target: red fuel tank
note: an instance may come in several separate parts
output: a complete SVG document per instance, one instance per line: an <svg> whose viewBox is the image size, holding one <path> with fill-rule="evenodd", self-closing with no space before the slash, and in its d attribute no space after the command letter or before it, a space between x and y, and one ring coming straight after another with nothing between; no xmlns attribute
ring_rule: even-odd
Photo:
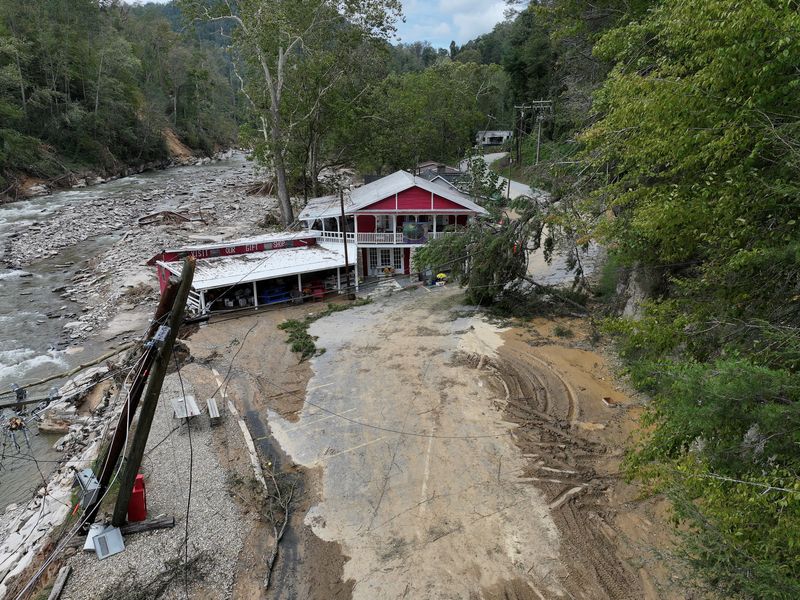
<svg viewBox="0 0 800 600"><path fill-rule="evenodd" d="M128 508L128 522L136 522L145 520L147 515L146 498L146 492L143 474L137 474Z"/></svg>

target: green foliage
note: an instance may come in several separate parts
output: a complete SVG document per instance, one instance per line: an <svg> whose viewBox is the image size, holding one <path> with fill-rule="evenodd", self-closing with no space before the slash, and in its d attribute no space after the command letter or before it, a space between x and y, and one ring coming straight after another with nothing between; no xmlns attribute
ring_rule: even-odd
<svg viewBox="0 0 800 600"><path fill-rule="evenodd" d="M279 324L278 328L287 332L288 336L287 341L290 345L292 351L301 355L300 361L325 353L325 348L317 348L315 342L318 338L307 333L309 326L315 321L335 313L371 303L371 298L361 298L346 304L328 304L324 310L308 316L301 320L295 319L290 319Z"/></svg>
<svg viewBox="0 0 800 600"><path fill-rule="evenodd" d="M553 334L558 337L566 338L570 338L574 337L574 332L568 327L564 326L558 323L553 330Z"/></svg>
<svg viewBox="0 0 800 600"><path fill-rule="evenodd" d="M123 166L167 157L161 131L170 126L192 146L209 152L232 141L236 129L230 117L234 101L219 48L198 42L190 34L178 35L156 9L134 9L115 2L100 5L90 0L33 0L19 3L6 0L0 3L0 114L4 123L0 159L0 173L10 180L22 171L35 176L52 177L81 167L116 170Z"/></svg>
<svg viewBox="0 0 800 600"><path fill-rule="evenodd" d="M675 485L666 490L674 505L676 519L689 526L681 533L685 558L704 579L708 588L721 597L742 597L769 600L786 600L800 597L800 580L796 577L800 566L800 486L796 472L772 467L739 482L722 479L708 470L708 466L693 457L687 457L676 468L673 474Z"/></svg>
<svg viewBox="0 0 800 600"><path fill-rule="evenodd" d="M420 41L406 44L388 45L388 49L390 58L390 72L397 74L422 71L430 67L439 62L445 61L449 59L448 51L441 49L435 49L428 42Z"/></svg>
<svg viewBox="0 0 800 600"><path fill-rule="evenodd" d="M522 208L523 217L513 221L506 215L499 224L489 219L480 219L466 227L459 235L447 236L429 242L413 254L414 268L420 271L429 270L436 272L448 268L456 280L466 288L466 301L471 304L488 305L493 304L508 286L526 276L528 252L540 247L543 225L538 209L531 203Z"/></svg>
<svg viewBox="0 0 800 600"><path fill-rule="evenodd" d="M551 78L553 74L555 57L548 31L543 20L537 14L533 6L528 6L513 22L509 28L507 49L502 56L502 64L509 77L512 98L515 103L528 102L535 99L546 99L551 96L552 85Z"/></svg>
<svg viewBox="0 0 800 600"><path fill-rule="evenodd" d="M654 397L645 419L648 434L629 459L630 472L669 492L685 532L685 554L711 588L726 597L793 598L799 594L797 536L800 526L800 498L796 483L800 468L800 335L800 231L795 223L800 210L800 188L797 182L800 122L794 109L798 88L796 66L800 60L800 14L795 3L773 1L683 0L654 3L653 9L596 36L595 56L614 66L595 98L595 123L579 136L584 149L576 158L583 176L568 181L577 191L561 190L562 203L586 215L587 231L612 247L615 260L660 274L660 295L647 303L641 320L611 322L608 328L617 338L634 383Z"/></svg>
<svg viewBox="0 0 800 600"><path fill-rule="evenodd" d="M499 220L502 216L500 210L506 203L504 195L504 187L497 173L489 167L484 159L482 149L470 149L464 161L466 168L464 177L455 185L477 202L489 210L492 220Z"/></svg>
<svg viewBox="0 0 800 600"><path fill-rule="evenodd" d="M364 109L363 122L369 124L354 131L360 138L358 163L365 168L394 170L413 167L422 160L452 161L462 157L473 144L475 131L486 127L487 114L502 112L506 78L501 68L495 65L481 65L473 63L441 62L423 71L389 75L372 89Z"/></svg>

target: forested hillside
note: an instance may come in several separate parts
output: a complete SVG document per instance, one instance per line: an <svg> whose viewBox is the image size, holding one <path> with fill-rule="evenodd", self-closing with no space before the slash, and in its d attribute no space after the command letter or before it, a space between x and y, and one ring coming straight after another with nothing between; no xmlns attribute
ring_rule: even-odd
<svg viewBox="0 0 800 600"><path fill-rule="evenodd" d="M800 177L800 76L800 4L789 0L676 0L555 0L525 9L514 21L465 46L457 55L482 62L499 54L515 99L550 98L555 104L555 118L547 124L543 163L532 165L533 138L523 140L525 162L516 171L553 192L553 206L516 205L523 218L504 226L478 227L468 236L431 245L429 262L464 254L466 243L495 268L461 274L479 302L503 301L502 285L525 275L524 263L510 248L544 246L574 252L578 272L582 247L595 240L608 250L608 262L599 284L576 278L584 296L595 294L594 309L606 312L605 331L616 340L632 382L651 397L639 442L627 455L630 476L669 496L682 541L680 552L695 569L696 585L711 596L726 598L800 598L800 376ZM626 319L614 316L631 294L648 299Z"/></svg>
<svg viewBox="0 0 800 600"><path fill-rule="evenodd" d="M163 131L171 128L186 145L206 154L235 140L237 124L237 97L228 58L212 32L183 25L172 6L130 7L118 1L100 2L93 0L0 0L0 190L11 193L20 176L67 179L70 173L84 169L112 173L125 167L168 158Z"/></svg>

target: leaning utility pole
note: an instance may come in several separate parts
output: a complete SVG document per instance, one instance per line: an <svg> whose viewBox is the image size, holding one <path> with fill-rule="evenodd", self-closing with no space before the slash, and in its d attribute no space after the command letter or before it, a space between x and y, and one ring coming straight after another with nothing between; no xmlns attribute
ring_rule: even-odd
<svg viewBox="0 0 800 600"><path fill-rule="evenodd" d="M100 503L110 482L124 445L140 400L152 363L156 356L157 347L151 342L145 346L143 354L138 361L139 365L131 384L111 442L106 451L98 478L99 486L93 502L84 507L84 529L88 530L93 522L100 507ZM178 285L171 281L163 292L154 316L153 322L146 337L151 338L157 331L160 321L172 310L178 290Z"/></svg>
<svg viewBox="0 0 800 600"><path fill-rule="evenodd" d="M119 491L112 519L112 525L118 527L126 522L129 503L136 476L140 468L150 430L166 373L171 359L173 346L184 317L186 302L190 291L195 269L195 258L191 256L185 259L181 275L180 283L171 312L164 341L156 357L148 378L148 382L133 440L125 458L125 462L121 478Z"/></svg>

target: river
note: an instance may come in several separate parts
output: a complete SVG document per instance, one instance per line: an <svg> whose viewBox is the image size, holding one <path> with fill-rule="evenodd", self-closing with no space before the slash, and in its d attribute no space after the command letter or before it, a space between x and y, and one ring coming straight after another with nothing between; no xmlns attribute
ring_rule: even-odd
<svg viewBox="0 0 800 600"><path fill-rule="evenodd" d="M0 393L0 405L14 398L7 393L12 384L26 384L63 371L89 360L103 352L106 342L96 337L70 343L63 326L88 308L63 297L62 290L71 284L76 273L87 266L87 261L104 253L136 223L125 223L121 227L105 231L60 249L57 255L13 268L0 266ZM6 254L11 237L63 219L73 211L99 201L131 205L132 198L154 198L141 213L174 208L188 200L208 201L204 191L219 181L229 182L252 169L241 154L235 154L231 159L198 166L178 167L121 178L101 185L62 191L46 196L0 205L0 265L16 262ZM51 447L60 436L40 434L32 424L29 445L18 435L22 449L18 453L11 443L0 449L0 509L10 503L25 501L57 464L60 454ZM31 397L47 396L49 387L64 382L55 381L29 391ZM0 445L8 440L0 431Z"/></svg>

